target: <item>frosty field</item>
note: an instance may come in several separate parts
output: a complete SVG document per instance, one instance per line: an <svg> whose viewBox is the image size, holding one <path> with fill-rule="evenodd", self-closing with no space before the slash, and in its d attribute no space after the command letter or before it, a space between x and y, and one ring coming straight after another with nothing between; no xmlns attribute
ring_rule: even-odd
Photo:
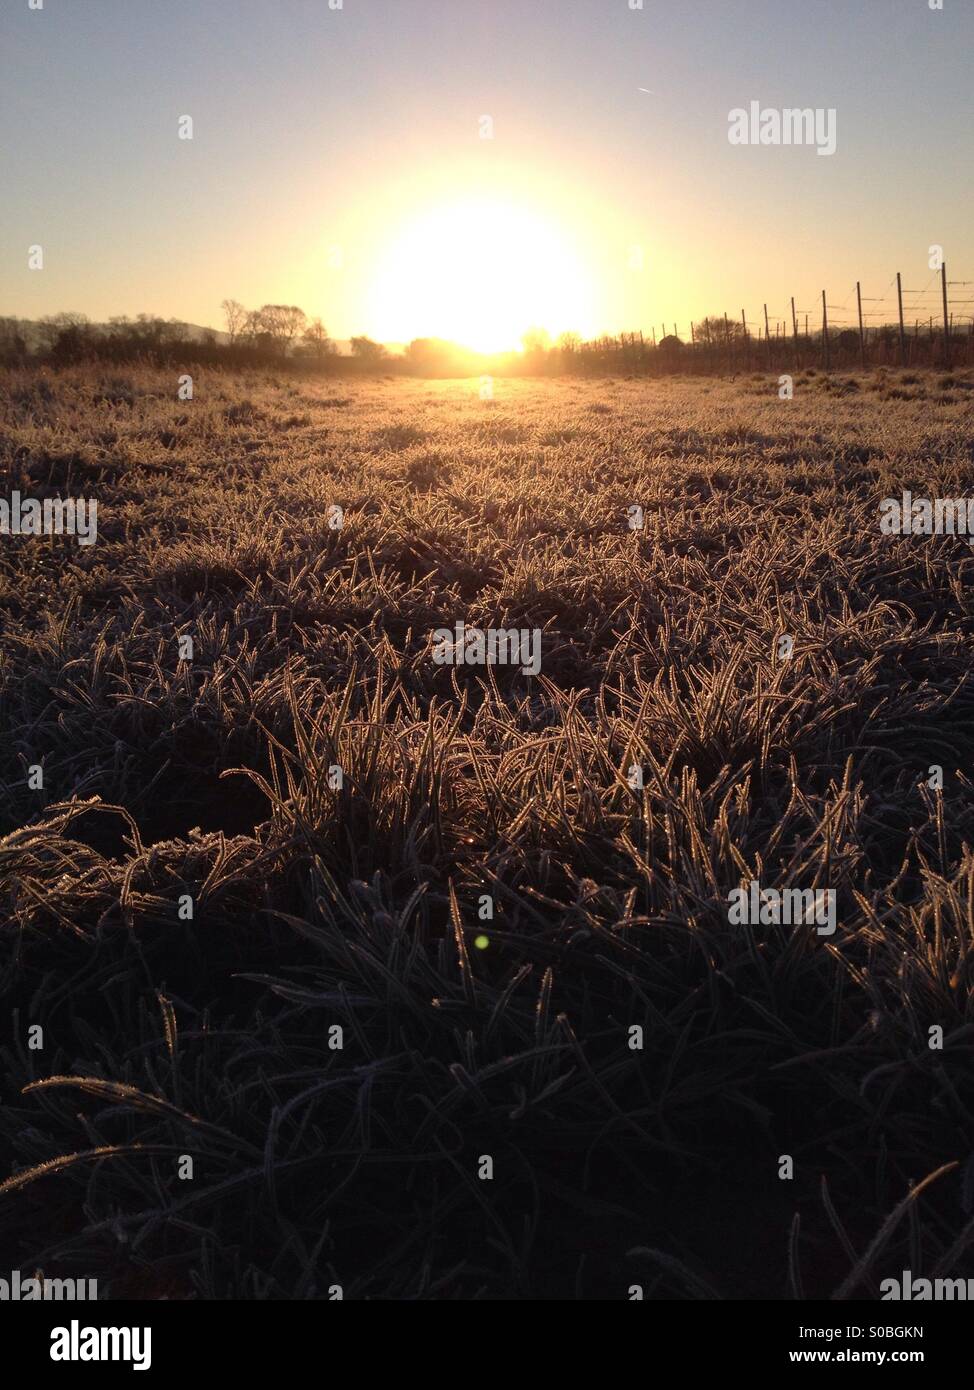
<svg viewBox="0 0 974 1390"><path fill-rule="evenodd" d="M199 372L185 402L170 371L88 368L0 373L0 495L96 500L97 538L0 534L0 977L6 1014L0 1135L0 1268L93 1279L112 1297L527 1298L875 1298L884 1276L967 1277L974 1271L974 853L974 552L965 535L882 532L883 499L974 497L974 373L799 374L793 400L779 400L777 379L542 380L428 381ZM753 881L774 890L832 890L836 925L728 920L728 895ZM515 663L434 660L434 633L456 627L541 634L537 675Z"/></svg>

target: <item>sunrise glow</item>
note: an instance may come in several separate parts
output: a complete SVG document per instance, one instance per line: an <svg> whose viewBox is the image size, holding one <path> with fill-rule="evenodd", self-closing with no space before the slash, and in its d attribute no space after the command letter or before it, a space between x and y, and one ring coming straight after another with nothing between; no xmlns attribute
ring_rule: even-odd
<svg viewBox="0 0 974 1390"><path fill-rule="evenodd" d="M584 334L595 331L594 287L579 254L566 231L529 209L491 197L443 205L406 219L391 234L387 248L380 255L371 290L371 317L384 341L405 341L424 336L444 337L484 353L516 349L528 327L544 328L553 338L566 329Z"/></svg>

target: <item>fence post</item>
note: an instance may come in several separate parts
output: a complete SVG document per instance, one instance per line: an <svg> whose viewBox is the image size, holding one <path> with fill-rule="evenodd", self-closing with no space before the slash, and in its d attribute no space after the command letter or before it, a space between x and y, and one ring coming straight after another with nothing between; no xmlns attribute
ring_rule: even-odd
<svg viewBox="0 0 974 1390"><path fill-rule="evenodd" d="M768 366L770 371L772 364L772 358L767 306L765 302L764 307L764 314L766 334L766 342L768 361Z"/></svg>
<svg viewBox="0 0 974 1390"><path fill-rule="evenodd" d="M826 300L826 292L823 288L822 294L823 326L824 367L827 372L830 368L830 354L828 332L827 305Z"/></svg>
<svg viewBox="0 0 974 1390"><path fill-rule="evenodd" d="M795 356L795 365L799 366L798 334L797 317L796 318L794 295L791 298L791 307L793 326L793 341Z"/></svg>
<svg viewBox="0 0 974 1390"><path fill-rule="evenodd" d="M896 272L899 313L900 353L900 366L903 367L906 363L906 344L903 311L903 306L901 276L900 272Z"/></svg>
<svg viewBox="0 0 974 1390"><path fill-rule="evenodd" d="M946 264L944 261L941 266L944 325L944 365L949 369L951 365L951 351L948 306L947 279Z"/></svg>
<svg viewBox="0 0 974 1390"><path fill-rule="evenodd" d="M857 281L856 287L857 293L858 314L860 345L861 368L865 371L866 363L865 339L863 326L862 303L860 282Z"/></svg>

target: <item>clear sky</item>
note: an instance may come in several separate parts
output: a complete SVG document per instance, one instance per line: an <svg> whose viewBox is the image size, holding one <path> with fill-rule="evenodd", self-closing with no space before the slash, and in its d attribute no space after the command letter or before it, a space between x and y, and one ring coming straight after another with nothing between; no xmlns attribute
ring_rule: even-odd
<svg viewBox="0 0 974 1390"><path fill-rule="evenodd" d="M898 268L911 289L929 285L928 246L943 244L951 279L974 279L974 0L944 0L941 12L924 0L644 0L641 11L625 0L345 0L338 11L325 0L42 0L0 0L0 313L32 318L66 308L100 319L145 311L220 327L220 300L297 303L340 338L359 332L392 341L435 332L492 347L537 321L550 331L610 332L679 323L710 312L784 317L789 296L813 309L826 285L830 302L854 312L856 278L867 296L883 295ZM836 108L836 152L824 157L808 146L733 146L728 139L728 113L755 100L763 107ZM28 270L28 246L43 246L44 269ZM193 140L178 140L179 117L193 117Z"/></svg>

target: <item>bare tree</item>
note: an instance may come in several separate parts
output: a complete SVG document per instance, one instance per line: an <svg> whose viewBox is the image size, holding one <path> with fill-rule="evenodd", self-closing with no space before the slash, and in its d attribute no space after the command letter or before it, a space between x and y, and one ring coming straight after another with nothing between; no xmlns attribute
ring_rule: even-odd
<svg viewBox="0 0 974 1390"><path fill-rule="evenodd" d="M61 312L54 315L46 316L39 321L38 328L42 344L49 350L67 333L79 339L88 333L90 326L88 317L82 313L68 312Z"/></svg>
<svg viewBox="0 0 974 1390"><path fill-rule="evenodd" d="M736 344L744 335L744 327L737 319L730 320L725 316L714 315L703 318L695 326L696 343L707 345L721 345Z"/></svg>
<svg viewBox="0 0 974 1390"><path fill-rule="evenodd" d="M303 328L306 322L305 312L296 306L264 304L259 311L260 335L267 335L266 341L282 355L286 355L293 339Z"/></svg>
<svg viewBox="0 0 974 1390"><path fill-rule="evenodd" d="M247 312L241 333L249 342L258 346L266 335L266 331L264 326L263 311L259 310L251 310Z"/></svg>
<svg viewBox="0 0 974 1390"><path fill-rule="evenodd" d="M358 359L365 365L374 366L388 355L385 347L366 336L357 336L350 339L351 354Z"/></svg>
<svg viewBox="0 0 974 1390"><path fill-rule="evenodd" d="M286 352L294 339L303 332L307 323L307 318L305 312L297 306L277 306L280 312L279 320L280 326L280 332Z"/></svg>
<svg viewBox="0 0 974 1390"><path fill-rule="evenodd" d="M70 312L63 312L41 319L38 326L42 345L51 356L56 359L72 361L81 359L89 352L97 334L85 314Z"/></svg>
<svg viewBox="0 0 974 1390"><path fill-rule="evenodd" d="M316 360L320 361L326 356L335 352L335 346L330 339L320 317L315 317L309 323L303 334L303 340L309 351Z"/></svg>
<svg viewBox="0 0 974 1390"><path fill-rule="evenodd" d="M227 335L231 346L245 330L249 314L245 307L239 302L233 299L223 299L221 306L225 319Z"/></svg>

